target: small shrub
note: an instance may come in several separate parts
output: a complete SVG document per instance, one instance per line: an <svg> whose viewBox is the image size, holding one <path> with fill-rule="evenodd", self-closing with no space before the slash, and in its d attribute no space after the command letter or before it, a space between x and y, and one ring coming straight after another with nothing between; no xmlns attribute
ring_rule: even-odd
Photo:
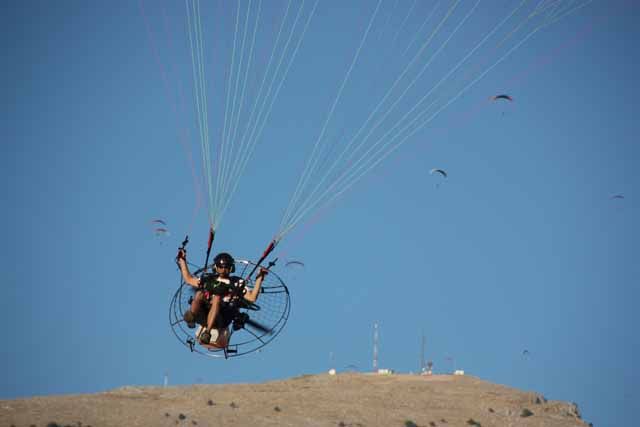
<svg viewBox="0 0 640 427"><path fill-rule="evenodd" d="M467 424L474 426L481 427L481 423L474 420L475 419L469 418L471 419L467 420Z"/></svg>
<svg viewBox="0 0 640 427"><path fill-rule="evenodd" d="M230 407L234 409L235 409L239 406L234 403L236 402L231 402Z"/></svg>
<svg viewBox="0 0 640 427"><path fill-rule="evenodd" d="M410 420L406 420L404 424L405 427L419 427L414 422Z"/></svg>
<svg viewBox="0 0 640 427"><path fill-rule="evenodd" d="M275 406L274 409L274 411L279 412L281 412L281 408L280 410L279 406Z"/></svg>
<svg viewBox="0 0 640 427"><path fill-rule="evenodd" d="M208 400L207 405L210 406L214 406L215 404L212 400Z"/></svg>
<svg viewBox="0 0 640 427"><path fill-rule="evenodd" d="M446 424L447 422L447 420L443 418L443 419L440 420L441 422Z"/></svg>
<svg viewBox="0 0 640 427"><path fill-rule="evenodd" d="M192 421L192 425L197 425L198 424L197 421L193 420Z"/></svg>
<svg viewBox="0 0 640 427"><path fill-rule="evenodd" d="M341 420L338 424L339 427L346 427L346 424L342 421Z"/></svg>
<svg viewBox="0 0 640 427"><path fill-rule="evenodd" d="M488 410L490 413L494 413L495 412L493 408L488 408Z"/></svg>
<svg viewBox="0 0 640 427"><path fill-rule="evenodd" d="M520 416L524 418L525 417L533 416L534 414L533 412L526 408L524 409L523 409L521 414Z"/></svg>
<svg viewBox="0 0 640 427"><path fill-rule="evenodd" d="M165 417L170 417L170 414L169 413L165 413Z"/></svg>
<svg viewBox="0 0 640 427"><path fill-rule="evenodd" d="M432 421L428 424L432 427L436 427L436 423Z"/></svg>
<svg viewBox="0 0 640 427"><path fill-rule="evenodd" d="M184 414L180 413L178 417L181 420L185 420L187 418Z"/></svg>

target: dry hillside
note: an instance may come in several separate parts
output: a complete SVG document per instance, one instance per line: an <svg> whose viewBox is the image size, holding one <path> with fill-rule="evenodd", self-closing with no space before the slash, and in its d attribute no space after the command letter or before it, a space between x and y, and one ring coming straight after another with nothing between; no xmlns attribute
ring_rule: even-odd
<svg viewBox="0 0 640 427"><path fill-rule="evenodd" d="M491 383L469 376L436 375L432 376L401 375L343 374L334 375L320 374L258 384L204 385L173 387L125 387L97 394L52 396L0 401L0 425L20 427L73 426L77 427L138 426L381 426L387 427L476 426L538 426L555 427L586 426L574 404L546 400L543 396Z"/></svg>

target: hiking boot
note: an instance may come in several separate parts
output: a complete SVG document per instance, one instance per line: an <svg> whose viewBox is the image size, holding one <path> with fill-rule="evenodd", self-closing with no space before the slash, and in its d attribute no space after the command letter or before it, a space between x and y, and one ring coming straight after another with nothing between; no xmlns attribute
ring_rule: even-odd
<svg viewBox="0 0 640 427"><path fill-rule="evenodd" d="M199 338L202 344L209 344L211 339L211 332L206 329L202 331Z"/></svg>
<svg viewBox="0 0 640 427"><path fill-rule="evenodd" d="M188 310L184 313L183 317L188 327L188 328L192 329L195 328L195 317L194 313L190 310Z"/></svg>

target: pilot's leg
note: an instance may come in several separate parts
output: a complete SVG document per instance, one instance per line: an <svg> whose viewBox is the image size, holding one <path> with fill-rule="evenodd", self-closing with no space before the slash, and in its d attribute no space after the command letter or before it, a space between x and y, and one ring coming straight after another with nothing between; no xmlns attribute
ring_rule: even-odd
<svg viewBox="0 0 640 427"><path fill-rule="evenodd" d="M201 291L197 291L194 298L191 303L190 309L184 313L184 318L189 328L194 328L196 323L196 322L201 323L201 315L202 305L204 301L204 296Z"/></svg>
<svg viewBox="0 0 640 427"><path fill-rule="evenodd" d="M200 336L202 342L208 343L211 338L210 332L214 325L219 309L221 296L215 295L210 299L211 305L207 318L207 326Z"/></svg>

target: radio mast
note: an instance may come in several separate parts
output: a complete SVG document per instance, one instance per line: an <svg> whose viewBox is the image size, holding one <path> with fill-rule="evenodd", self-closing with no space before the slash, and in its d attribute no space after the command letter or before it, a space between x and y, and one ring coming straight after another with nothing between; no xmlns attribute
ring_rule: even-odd
<svg viewBox="0 0 640 427"><path fill-rule="evenodd" d="M378 324L376 321L374 324L374 329L373 356L373 371L376 372L378 371Z"/></svg>
<svg viewBox="0 0 640 427"><path fill-rule="evenodd" d="M425 351L426 341L424 333L424 329L422 332L421 343L421 349L419 365L419 372L422 373L425 371Z"/></svg>

